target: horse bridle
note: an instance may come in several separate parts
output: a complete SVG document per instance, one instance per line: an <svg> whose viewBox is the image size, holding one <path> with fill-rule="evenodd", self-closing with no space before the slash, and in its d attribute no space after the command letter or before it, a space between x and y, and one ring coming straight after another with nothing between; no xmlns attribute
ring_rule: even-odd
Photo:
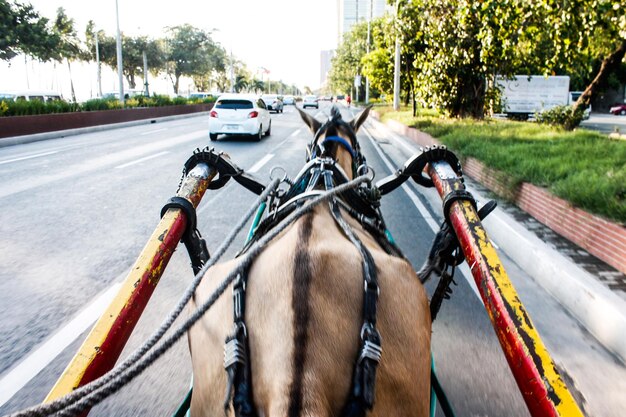
<svg viewBox="0 0 626 417"><path fill-rule="evenodd" d="M342 119L340 113L337 112L330 117L316 132L312 141L308 146L307 162L316 157L325 155L326 150L324 145L328 143L334 143L341 146L349 152L352 158L352 164L353 176L356 177L358 168L366 163L365 157L361 154L360 146L355 133L350 125ZM320 140L321 137L331 129L339 132L339 127L343 127L345 132L348 136L348 140L342 137L337 134L325 136Z"/></svg>

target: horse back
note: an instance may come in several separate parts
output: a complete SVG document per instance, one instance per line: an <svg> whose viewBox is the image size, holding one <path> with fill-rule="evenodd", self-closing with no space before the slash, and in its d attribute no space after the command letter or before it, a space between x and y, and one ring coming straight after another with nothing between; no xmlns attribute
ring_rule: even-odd
<svg viewBox="0 0 626 417"><path fill-rule="evenodd" d="M327 208L318 206L313 213L303 216L292 227L272 241L255 261L249 272L246 293L246 323L248 331L254 404L260 416L324 416L339 415L349 396L355 361L358 355L362 322L363 279L360 254L336 226ZM426 294L413 269L406 260L388 255L355 221L347 219L370 251L376 264L380 291L378 303L377 326L382 338L383 353L376 377L376 399L371 416L395 415L426 416L428 411L430 363L430 319ZM227 380L222 361L224 340L233 327L233 300L229 295L220 298L206 316L188 333L194 373L194 389L192 403L192 416L214 416L222 413ZM236 265L237 259L216 266L208 272L197 292L197 301L202 302Z"/></svg>

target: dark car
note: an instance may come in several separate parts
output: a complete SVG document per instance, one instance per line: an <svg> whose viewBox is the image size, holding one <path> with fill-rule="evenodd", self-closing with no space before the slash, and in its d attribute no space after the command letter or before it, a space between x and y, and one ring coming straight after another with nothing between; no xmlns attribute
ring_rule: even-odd
<svg viewBox="0 0 626 417"><path fill-rule="evenodd" d="M626 103L621 103L623 104L617 104L614 106L610 108L610 113L616 115L626 115Z"/></svg>
<svg viewBox="0 0 626 417"><path fill-rule="evenodd" d="M277 113L282 113L284 106L281 97L275 94L263 94L261 97L269 111L273 111Z"/></svg>

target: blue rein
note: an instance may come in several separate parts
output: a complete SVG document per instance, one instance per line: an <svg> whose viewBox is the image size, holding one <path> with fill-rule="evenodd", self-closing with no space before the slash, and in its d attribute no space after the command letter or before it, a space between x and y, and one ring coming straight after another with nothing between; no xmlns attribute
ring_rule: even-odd
<svg viewBox="0 0 626 417"><path fill-rule="evenodd" d="M345 139L341 137L337 136L328 136L324 138L324 140L319 144L323 144L327 142L334 142L339 144L343 146L351 155L354 161L355 158L356 160L356 154L350 143Z"/></svg>

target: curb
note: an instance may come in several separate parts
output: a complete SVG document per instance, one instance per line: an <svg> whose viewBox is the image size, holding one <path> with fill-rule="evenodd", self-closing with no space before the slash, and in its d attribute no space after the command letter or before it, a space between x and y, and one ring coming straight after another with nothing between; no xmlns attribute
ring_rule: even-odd
<svg viewBox="0 0 626 417"><path fill-rule="evenodd" d="M489 231L490 236L511 259L537 282L563 306L603 345L626 364L626 304L623 300L597 281L595 277L563 256L557 251L542 241L533 233L523 227L508 214L501 210L497 209L483 221Z"/></svg>
<svg viewBox="0 0 626 417"><path fill-rule="evenodd" d="M551 295L606 348L614 354L622 363L626 363L626 302L603 285L592 275L561 254L522 226L509 214L498 208L484 220L490 236L500 247L502 251ZM398 132L418 146L427 146L402 132ZM381 122L377 119L380 124L393 131L397 131L393 127ZM427 134L417 131L421 140ZM471 192L479 195L475 189Z"/></svg>
<svg viewBox="0 0 626 417"><path fill-rule="evenodd" d="M149 118L126 122L101 125L72 129L63 130L19 136L8 137L0 139L0 148L16 145L66 137L83 134L103 131L140 125L157 123L186 118L204 116L209 114L209 112L199 112L155 118Z"/></svg>

